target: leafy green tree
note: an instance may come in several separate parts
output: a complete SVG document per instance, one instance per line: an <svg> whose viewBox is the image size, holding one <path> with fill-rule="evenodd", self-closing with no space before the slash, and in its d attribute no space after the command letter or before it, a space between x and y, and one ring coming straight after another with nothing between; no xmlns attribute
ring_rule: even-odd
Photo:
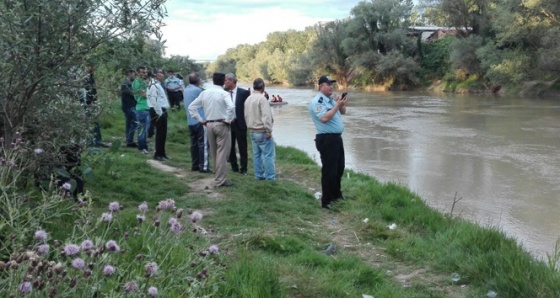
<svg viewBox="0 0 560 298"><path fill-rule="evenodd" d="M346 87L351 79L351 69L352 64L348 59L349 55L345 51L343 45L343 41L347 36L347 28L349 21L347 20L337 20L314 26L317 34L317 38L314 43L312 51L313 63L316 73L328 73L333 75L337 79L339 87Z"/></svg>

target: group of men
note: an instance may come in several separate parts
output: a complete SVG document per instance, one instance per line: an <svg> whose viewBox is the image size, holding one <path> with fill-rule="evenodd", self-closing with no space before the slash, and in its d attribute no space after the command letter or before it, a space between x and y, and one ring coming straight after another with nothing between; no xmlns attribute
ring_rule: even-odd
<svg viewBox="0 0 560 298"><path fill-rule="evenodd" d="M146 140L151 125L156 129L156 149L153 158L160 161L168 160L165 150L167 127L167 113L173 101L175 107L180 107L177 93L181 93L187 114L190 136L191 170L206 173L212 173L209 161L211 156L215 177L214 182L216 187L225 187L234 185L227 177L227 162L231 163L232 171L247 175L247 132L252 140L254 177L259 180L276 180L275 167L275 148L272 136L273 116L266 93L264 80L260 78L254 80L251 92L237 86L237 80L234 74L214 73L212 79L213 85L204 91L201 87L201 77L196 73L191 73L188 78L189 83L186 88L174 79L173 72L169 73L169 78L165 82L163 73L160 68L148 73L145 67L138 67L136 73L130 69L127 73L127 79L121 86L123 109L126 119L126 138L128 147L136 147L144 153L150 152ZM344 129L344 125L341 115L346 113L347 96L333 96L333 85L336 81L326 76L321 76L318 81L318 94L309 102L308 111L317 131L315 142L322 164L321 177L322 193L321 202L323 208L330 209L332 202L343 198L341 191L341 181L345 166L344 149L341 135ZM136 130L139 131L137 144L132 141ZM239 152L240 160L238 165L236 150L236 143Z"/></svg>

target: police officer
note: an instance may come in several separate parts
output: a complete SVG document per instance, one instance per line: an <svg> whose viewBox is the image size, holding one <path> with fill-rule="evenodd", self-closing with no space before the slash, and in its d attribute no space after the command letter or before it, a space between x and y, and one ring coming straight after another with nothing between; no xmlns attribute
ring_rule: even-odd
<svg viewBox="0 0 560 298"><path fill-rule="evenodd" d="M322 165L321 177L322 193L321 203L323 208L330 209L332 202L343 198L341 191L341 180L345 166L345 160L343 143L341 135L344 129L344 125L341 115L346 113L346 104L348 100L346 96L337 96L333 100L333 85L336 81L325 75L320 77L318 81L319 88L319 92L311 101L309 105L309 114L316 127L317 133L315 141L316 147L320 154Z"/></svg>
<svg viewBox="0 0 560 298"><path fill-rule="evenodd" d="M168 70L168 77L165 81L164 84L169 99L170 105L172 110L176 110L180 109L180 103L183 99L183 85L182 80L177 77L172 70Z"/></svg>

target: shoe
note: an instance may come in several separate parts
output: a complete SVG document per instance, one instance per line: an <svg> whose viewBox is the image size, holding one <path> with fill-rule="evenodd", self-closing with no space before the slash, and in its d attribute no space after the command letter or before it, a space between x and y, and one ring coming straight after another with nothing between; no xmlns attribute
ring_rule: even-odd
<svg viewBox="0 0 560 298"><path fill-rule="evenodd" d="M191 167L191 171L195 172L198 171L199 171L199 167Z"/></svg>
<svg viewBox="0 0 560 298"><path fill-rule="evenodd" d="M154 160L155 160L162 162L166 160L161 156L154 156Z"/></svg>
<svg viewBox="0 0 560 298"><path fill-rule="evenodd" d="M147 149L143 149L139 151L144 154L149 154L149 151Z"/></svg>
<svg viewBox="0 0 560 298"><path fill-rule="evenodd" d="M165 155L161 157L166 161L168 161L172 159L170 158Z"/></svg>
<svg viewBox="0 0 560 298"><path fill-rule="evenodd" d="M322 205L322 208L324 208L328 210L332 210L332 208L330 204L326 204L328 205Z"/></svg>
<svg viewBox="0 0 560 298"><path fill-rule="evenodd" d="M240 174L244 176L247 176L247 171L241 171Z"/></svg>
<svg viewBox="0 0 560 298"><path fill-rule="evenodd" d="M222 184L218 186L220 187L229 187L235 185L230 181L226 181Z"/></svg>
<svg viewBox="0 0 560 298"><path fill-rule="evenodd" d="M136 148L138 147L137 143L133 142L131 143L126 144L126 147L132 148Z"/></svg>

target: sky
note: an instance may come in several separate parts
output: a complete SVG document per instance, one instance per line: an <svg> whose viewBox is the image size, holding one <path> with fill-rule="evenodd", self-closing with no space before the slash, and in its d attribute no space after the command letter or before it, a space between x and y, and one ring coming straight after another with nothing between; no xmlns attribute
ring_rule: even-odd
<svg viewBox="0 0 560 298"><path fill-rule="evenodd" d="M187 56L196 60L214 60L228 49L233 48L240 44L256 44L266 40L267 34L278 31L286 31L290 29L302 30L319 22L325 22L350 16L350 10L361 0L290 0L278 1L256 0L234 0L226 1L220 0L208 1L168 0L166 4L168 15L164 20L166 26L162 29L163 37L166 42L166 56L176 55Z"/></svg>

